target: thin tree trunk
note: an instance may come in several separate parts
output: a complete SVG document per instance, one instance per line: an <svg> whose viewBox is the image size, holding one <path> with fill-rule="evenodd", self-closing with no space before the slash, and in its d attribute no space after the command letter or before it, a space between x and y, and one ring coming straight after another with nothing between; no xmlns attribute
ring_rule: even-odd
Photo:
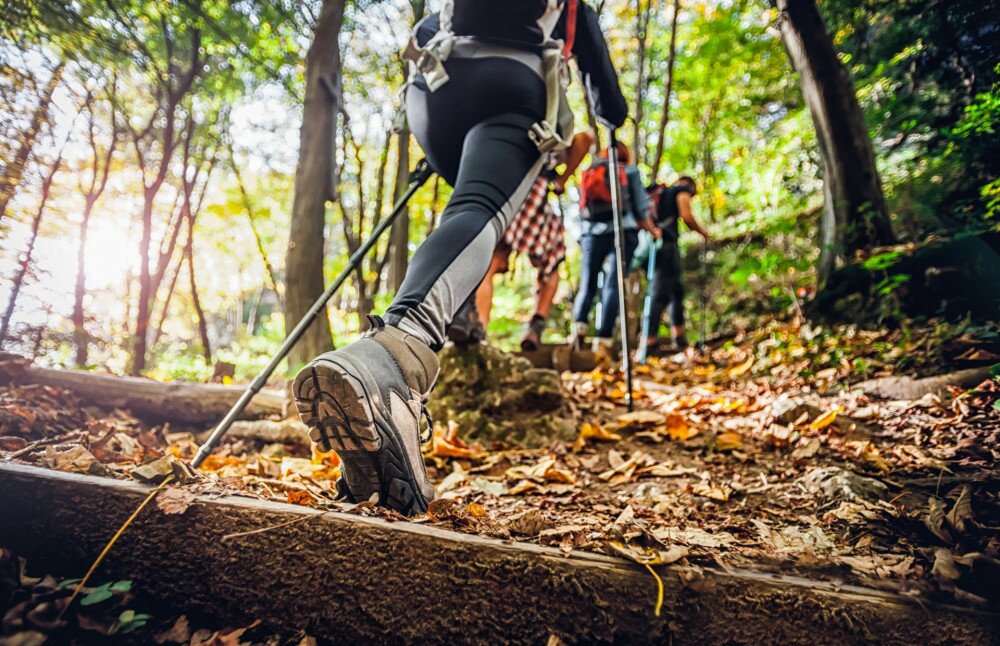
<svg viewBox="0 0 1000 646"><path fill-rule="evenodd" d="M207 323L198 292L193 251L194 227L195 216L189 211L187 216L188 228L188 235L185 247L185 254L187 262L190 289L193 303L197 316L199 333L202 345L202 351L207 363L212 364L212 354Z"/></svg>
<svg viewBox="0 0 1000 646"><path fill-rule="evenodd" d="M636 11L637 66L636 97L636 102L634 114L634 131L632 157L634 163L639 163L645 156L644 126L644 104L646 93L646 77L648 38L648 28L651 17L651 11L654 0L645 0L645 5L643 9L643 0L637 0Z"/></svg>
<svg viewBox="0 0 1000 646"><path fill-rule="evenodd" d="M34 250L43 217L51 192L53 181L61 165L65 146L65 142L58 152L54 162L42 185L40 202L33 219L27 246L11 284L11 291L3 317L0 321L0 347L2 347L7 338L18 298L32 262Z"/></svg>
<svg viewBox="0 0 1000 646"><path fill-rule="evenodd" d="M108 183L110 167L118 141L122 133L122 129L117 119L116 90L116 79L113 75L110 83L111 139L103 156L99 154L95 126L95 120L92 107L89 115L88 132L91 151L90 177L88 186L85 190L81 180L80 189L84 196L84 207L81 218L77 255L77 270L74 294L74 305L71 317L73 325L73 339L75 347L75 364L79 367L87 366L89 351L89 339L85 329L84 298L86 291L86 247L91 216L97 202L103 193Z"/></svg>
<svg viewBox="0 0 1000 646"><path fill-rule="evenodd" d="M278 291L276 276L274 269L268 257L267 252L255 221L254 208L234 156L232 145L229 143L229 150L230 164L234 173L240 193L243 206L247 216L248 222L254 237L258 251L264 265L269 288L276 294L280 301L281 295Z"/></svg>
<svg viewBox="0 0 1000 646"><path fill-rule="evenodd" d="M408 207L404 207L391 229L389 255L388 288L394 292L398 292L407 271L409 258L409 242L410 216ZM405 192L408 182L410 170L409 148L410 138L410 130L408 124L404 124L397 141L397 154L394 191L394 201L398 201ZM422 19L426 11L426 0L411 0L410 4L413 12L413 26ZM404 63L404 78L409 70Z"/></svg>
<svg viewBox="0 0 1000 646"><path fill-rule="evenodd" d="M23 134L17 151L0 173L0 222L5 217L8 204L13 197L23 177L29 157L40 132L49 120L49 109L54 93L60 82L66 63L60 62L54 70L40 97L28 127Z"/></svg>
<svg viewBox="0 0 1000 646"><path fill-rule="evenodd" d="M160 90L164 109L155 111L143 131L133 131L133 142L143 176L143 206L141 223L139 293L136 311L133 350L130 371L131 375L138 375L145 369L150 319L153 302L162 275L154 275L151 271L149 255L152 249L153 212L155 199L166 178L177 142L177 112L182 100L190 90L200 70L201 35L199 30L193 28L190 33L191 57L188 68L182 72L171 64L171 74L178 74L175 78L167 78ZM143 153L143 140L153 132L154 126L161 118L163 122L162 133L159 137L161 156L151 181L147 176L146 157ZM168 48L173 46L170 33L165 24L161 35L165 38Z"/></svg>
<svg viewBox="0 0 1000 646"><path fill-rule="evenodd" d="M405 206L391 228L390 238L389 281L388 286L391 291L397 292L402 284L408 267L409 253L409 236L410 220L408 207ZM399 134L397 140L398 149L397 154L394 191L394 201L398 201L405 192L409 175L409 144L410 132L407 125Z"/></svg>
<svg viewBox="0 0 1000 646"><path fill-rule="evenodd" d="M89 344L84 324L85 320L84 309L84 298L86 290L86 248L91 214L97 198L87 195L81 221L77 255L77 271L74 292L74 304L71 319L74 328L73 337L75 348L75 364L79 367L83 367L87 364L89 352Z"/></svg>
<svg viewBox="0 0 1000 646"><path fill-rule="evenodd" d="M665 147L665 135L670 116L670 103L674 81L674 73L676 57L676 44L678 17L680 9L680 0L674 0L671 22L670 42L667 67L667 78L664 91L663 106L658 125L658 136L654 156L651 163L651 179L655 182L659 172Z"/></svg>
<svg viewBox="0 0 1000 646"><path fill-rule="evenodd" d="M183 252L178 258L177 265L169 283L167 292L162 304L158 321L153 338L153 346L155 347L159 342L162 336L163 328L176 287L177 282L182 270L185 259Z"/></svg>
<svg viewBox="0 0 1000 646"><path fill-rule="evenodd" d="M815 126L823 165L825 206L820 225L821 252L818 264L819 285L824 286L840 260L853 257L855 251L895 242L871 141L850 73L839 59L834 43L813 0L773 0L781 13L778 25L792 64L798 72L803 93Z"/></svg>
<svg viewBox="0 0 1000 646"><path fill-rule="evenodd" d="M299 162L297 166L286 263L285 314L286 332L291 332L324 290L323 268L326 203L334 199L334 136L340 100L338 93L340 70L339 34L343 21L345 0L324 0L314 30L314 38L306 57L306 89L300 138ZM332 347L331 331L325 312L309 329L289 355L289 368L293 370Z"/></svg>

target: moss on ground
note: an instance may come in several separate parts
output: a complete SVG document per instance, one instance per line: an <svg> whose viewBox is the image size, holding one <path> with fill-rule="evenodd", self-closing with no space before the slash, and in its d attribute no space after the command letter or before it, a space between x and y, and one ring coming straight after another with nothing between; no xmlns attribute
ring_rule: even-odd
<svg viewBox="0 0 1000 646"><path fill-rule="evenodd" d="M464 438L485 441L499 440L516 443L530 448L544 446L557 439L567 440L575 436L576 429L559 374L554 370L534 368L527 359L505 352L494 346L482 344L474 347L461 349L450 345L440 353L441 373L428 406L435 419L443 423L456 422Z"/></svg>

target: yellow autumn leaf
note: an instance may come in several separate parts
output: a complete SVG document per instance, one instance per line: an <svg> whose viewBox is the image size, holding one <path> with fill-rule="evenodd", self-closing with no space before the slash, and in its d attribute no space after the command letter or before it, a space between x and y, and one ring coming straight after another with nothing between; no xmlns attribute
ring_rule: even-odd
<svg viewBox="0 0 1000 646"><path fill-rule="evenodd" d="M751 355L747 360L742 363L732 367L727 370L728 378L735 379L747 373L752 367L755 360L754 356Z"/></svg>
<svg viewBox="0 0 1000 646"><path fill-rule="evenodd" d="M743 447L742 438L735 432L728 431L718 435L715 440L715 448L719 451L727 451L738 450Z"/></svg>
<svg viewBox="0 0 1000 646"><path fill-rule="evenodd" d="M839 413L843 411L843 407L838 406L832 410L825 413L819 416L808 425L808 429L814 431L819 431L831 425L836 419Z"/></svg>
<svg viewBox="0 0 1000 646"><path fill-rule="evenodd" d="M686 417L679 413L670 413L666 418L664 428L672 440L685 441L698 434L698 429L691 426L688 422Z"/></svg>
<svg viewBox="0 0 1000 646"><path fill-rule="evenodd" d="M665 423L665 415L653 411L643 410L639 410L619 415L617 419L622 427L633 425L656 425Z"/></svg>
<svg viewBox="0 0 1000 646"><path fill-rule="evenodd" d="M607 431L604 427L599 424L585 423L580 426L579 437L583 439L593 439L603 441L618 441L622 439L622 435Z"/></svg>

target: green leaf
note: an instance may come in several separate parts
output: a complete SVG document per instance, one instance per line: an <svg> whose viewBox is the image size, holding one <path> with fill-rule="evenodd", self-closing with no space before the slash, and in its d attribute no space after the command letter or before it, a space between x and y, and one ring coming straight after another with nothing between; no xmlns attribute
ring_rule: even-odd
<svg viewBox="0 0 1000 646"><path fill-rule="evenodd" d="M131 591L132 587L132 580L122 580L113 583L110 587L110 590L115 593L126 593Z"/></svg>
<svg viewBox="0 0 1000 646"><path fill-rule="evenodd" d="M989 371L992 377L1000 377L1000 363L997 363L990 366Z"/></svg>
<svg viewBox="0 0 1000 646"><path fill-rule="evenodd" d="M85 596L81 599L80 604L83 606L95 605L113 597L113 593L105 586L101 586Z"/></svg>

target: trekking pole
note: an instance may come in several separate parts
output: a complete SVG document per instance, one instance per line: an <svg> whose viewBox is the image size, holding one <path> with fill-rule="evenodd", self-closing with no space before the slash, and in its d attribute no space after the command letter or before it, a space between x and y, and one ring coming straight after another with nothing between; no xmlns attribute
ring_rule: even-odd
<svg viewBox="0 0 1000 646"><path fill-rule="evenodd" d="M346 266L330 285L314 303L285 339L272 359L255 378L198 450L191 462L191 467L198 468L214 449L231 426L241 414L253 398L264 386L277 367L301 338L307 329L325 309L327 303L367 254L376 244L381 236L396 220L412 196L429 178L433 173L426 161L421 159L410 174L407 190L396 203L391 214L376 227L369 238L351 255Z"/></svg>
<svg viewBox="0 0 1000 646"><path fill-rule="evenodd" d="M626 304L622 213L623 207L621 192L621 180L619 174L619 161L617 155L617 145L616 130L610 129L610 139L608 151L610 182L610 195L613 212L614 240L617 263L616 270L619 293L619 311L622 348L622 366L626 379L626 399L627 407L630 412L634 410L633 395L631 358L628 345L628 332Z"/></svg>
<svg viewBox="0 0 1000 646"><path fill-rule="evenodd" d="M701 331L700 350L704 353L707 343L707 335L708 327L707 323L708 311L707 297L708 285L707 256L707 241L703 239L700 256L701 288Z"/></svg>
<svg viewBox="0 0 1000 646"><path fill-rule="evenodd" d="M637 353L637 361L642 365L646 364L648 352L648 340L652 331L655 334L658 331L649 329L653 323L650 319L652 308L652 300L653 296L652 287L655 273L656 257L656 240L653 235L647 232L649 239L649 255L647 259L646 275L647 279L646 292L644 300L641 336Z"/></svg>

